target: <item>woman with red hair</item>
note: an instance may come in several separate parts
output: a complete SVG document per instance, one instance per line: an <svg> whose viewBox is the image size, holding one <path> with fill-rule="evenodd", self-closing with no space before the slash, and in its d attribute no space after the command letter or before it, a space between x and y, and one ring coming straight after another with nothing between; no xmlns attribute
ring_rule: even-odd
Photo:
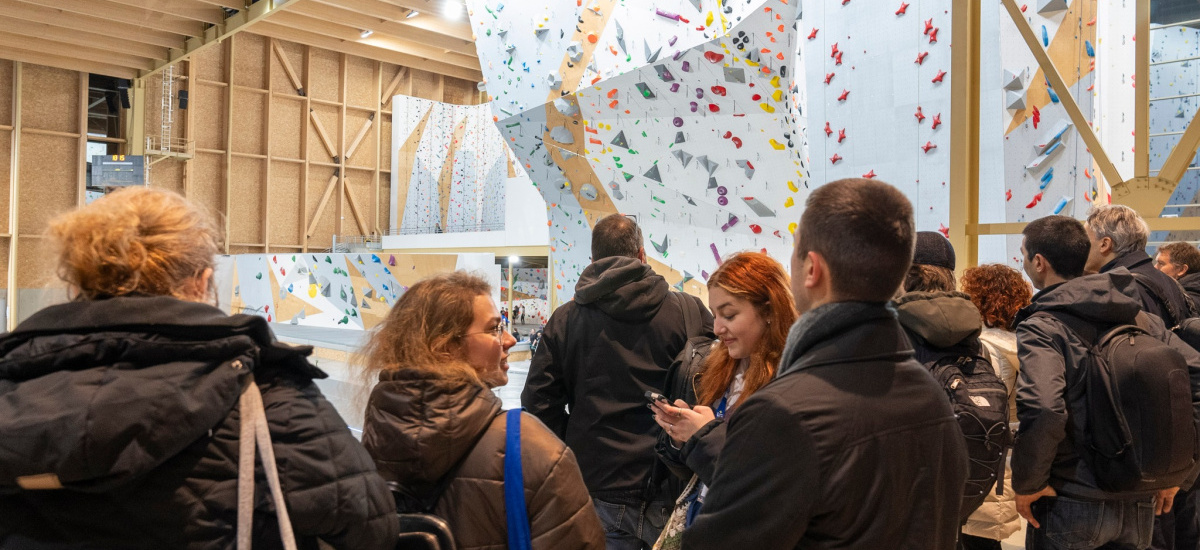
<svg viewBox="0 0 1200 550"><path fill-rule="evenodd" d="M707 358L681 357L677 362L704 360L702 373L683 385L695 391L694 404L678 398L671 405L661 401L652 404L656 420L669 438L668 444L659 446L660 456L676 474L692 478L656 547L677 548L683 529L698 512L714 470L716 460L725 440L725 419L752 394L774 378L789 329L797 317L787 274L778 262L764 253L744 252L729 257L708 279L709 306L714 315L714 332L718 339L708 350Z"/></svg>

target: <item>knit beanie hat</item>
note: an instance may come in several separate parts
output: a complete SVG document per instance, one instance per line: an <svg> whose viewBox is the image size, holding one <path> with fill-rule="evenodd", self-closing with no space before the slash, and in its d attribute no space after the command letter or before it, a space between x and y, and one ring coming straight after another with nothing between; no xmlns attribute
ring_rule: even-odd
<svg viewBox="0 0 1200 550"><path fill-rule="evenodd" d="M912 265L926 265L946 268L952 271L955 269L955 253L951 244L941 233L934 231L922 231L917 233L916 244Z"/></svg>

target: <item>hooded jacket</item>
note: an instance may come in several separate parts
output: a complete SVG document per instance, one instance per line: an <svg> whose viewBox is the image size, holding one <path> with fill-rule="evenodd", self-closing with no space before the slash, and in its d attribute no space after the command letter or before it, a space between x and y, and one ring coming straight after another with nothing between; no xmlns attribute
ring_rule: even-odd
<svg viewBox="0 0 1200 550"><path fill-rule="evenodd" d="M1127 269L1119 267L1103 273L1080 277L1044 289L1034 296L1031 304L1018 313L1016 331L1021 368L1018 379L1017 402L1020 425L1014 445L1012 459L1013 489L1020 494L1032 494L1049 485L1060 495L1091 500L1129 499L1150 496L1154 492L1111 494L1098 489L1093 473L1076 450L1087 427L1085 395L1081 378L1089 348L1074 331L1055 318L1037 313L1061 311L1090 322L1102 331L1121 324L1137 324L1181 353L1189 366L1194 407L1200 415L1200 355L1165 328L1160 318L1143 312L1139 294L1140 287Z"/></svg>
<svg viewBox="0 0 1200 550"><path fill-rule="evenodd" d="M1101 268L1100 273L1106 273L1122 267L1142 278L1134 287L1134 296L1140 303L1145 312L1159 317L1167 328L1175 327L1190 315L1192 308L1186 293L1177 281L1153 267L1152 259L1144 250L1138 249L1117 257ZM1144 285L1151 285L1155 290L1151 291Z"/></svg>
<svg viewBox="0 0 1200 550"><path fill-rule="evenodd" d="M507 547L507 528L504 491L504 467L506 424L500 399L488 389L466 381L450 380L413 369L383 372L371 396L366 413L363 441L385 479L399 484L421 500L433 498L442 477L452 475L432 513L447 520L459 549L502 549ZM580 475L574 454L534 417L524 413L521 423L521 461L533 549L603 549L605 536Z"/></svg>
<svg viewBox="0 0 1200 550"><path fill-rule="evenodd" d="M102 547L145 548L233 548L236 530L239 433L238 396L252 373L261 390L284 497L301 548L315 548L317 537L338 548L391 548L398 530L392 497L368 455L312 381L327 375L307 362L311 347L292 347L276 342L266 322L257 316L227 315L212 306L164 297L122 297L57 305L38 312L0 340L0 486L0 549L15 541L6 535L45 543L80 543ZM278 524L260 465L257 476L253 539L256 548L280 548ZM62 488L33 490L36 485Z"/></svg>
<svg viewBox="0 0 1200 550"><path fill-rule="evenodd" d="M1189 273L1178 279L1178 281L1195 305L1200 306L1200 273Z"/></svg>
<svg viewBox="0 0 1200 550"><path fill-rule="evenodd" d="M837 302L804 313L791 329L777 378L748 398L727 421L725 444L718 459L711 489L695 522L684 533L684 549L877 549L947 550L955 548L968 461L964 440L944 391L923 366L913 359L913 351L893 309L881 303Z"/></svg>
<svg viewBox="0 0 1200 550"><path fill-rule="evenodd" d="M697 297L671 292L667 281L635 258L610 257L593 262L581 273L574 300L558 308L550 317L532 362L522 397L522 405L541 420L575 452L586 484L593 497L616 503L633 503L645 500L673 500L675 495L660 495L660 478L665 484L670 476L664 469L655 474L657 458L654 449L658 428L644 396L645 391L662 392L669 366L684 347L689 337L712 333L713 318ZM687 335L683 308L690 299L702 314L702 333Z"/></svg>

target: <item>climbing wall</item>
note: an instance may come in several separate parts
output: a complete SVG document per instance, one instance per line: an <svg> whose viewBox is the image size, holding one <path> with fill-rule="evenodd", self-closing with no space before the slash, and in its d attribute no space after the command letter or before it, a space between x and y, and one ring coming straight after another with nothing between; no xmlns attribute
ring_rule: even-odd
<svg viewBox="0 0 1200 550"><path fill-rule="evenodd" d="M920 230L938 230L948 234L948 196L950 128L951 0L807 2L800 22L801 56L805 63L809 130L808 135L813 181L825 182L848 177L878 178L898 187L914 202L917 225Z"/></svg>
<svg viewBox="0 0 1200 550"><path fill-rule="evenodd" d="M486 105L454 105L406 96L394 96L393 101L393 162L399 169L392 171L391 228L408 232L431 232L436 229L448 232L502 230L504 221L504 187L509 170L508 151L492 120L492 114Z"/></svg>
<svg viewBox="0 0 1200 550"><path fill-rule="evenodd" d="M772 0L726 3L715 0L668 0L652 3L599 0L508 6L495 0L468 0L468 7L497 126L548 204L551 223L551 258L558 301L569 300L580 272L589 263L591 226L602 216L618 212L635 217L642 228L649 262L677 288L703 293L703 282L724 256L744 249L764 250L782 259L790 253L792 230L808 187L802 130L804 126L796 96L797 1Z"/></svg>
<svg viewBox="0 0 1200 550"><path fill-rule="evenodd" d="M525 313L525 321L521 324L542 324L549 318L549 292L548 269L542 268L519 268L514 270L513 277L513 294L515 305L523 306ZM502 298L507 298L507 294L502 292Z"/></svg>
<svg viewBox="0 0 1200 550"><path fill-rule="evenodd" d="M469 267L462 255L400 254L310 254L237 255L233 257L233 269L218 276L231 278L231 283L217 286L232 289L232 296L222 297L222 303L232 303L232 312L258 315L270 321L298 325L360 330L372 328L384 319L391 307L409 286L426 277Z"/></svg>

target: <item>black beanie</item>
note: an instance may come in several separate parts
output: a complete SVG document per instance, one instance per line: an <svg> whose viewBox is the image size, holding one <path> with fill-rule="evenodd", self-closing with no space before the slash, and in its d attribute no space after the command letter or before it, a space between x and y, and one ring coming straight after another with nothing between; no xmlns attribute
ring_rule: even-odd
<svg viewBox="0 0 1200 550"><path fill-rule="evenodd" d="M951 244L941 233L934 231L922 231L917 233L915 251L913 261L913 265L926 265L946 268L952 271L955 269L955 253Z"/></svg>

